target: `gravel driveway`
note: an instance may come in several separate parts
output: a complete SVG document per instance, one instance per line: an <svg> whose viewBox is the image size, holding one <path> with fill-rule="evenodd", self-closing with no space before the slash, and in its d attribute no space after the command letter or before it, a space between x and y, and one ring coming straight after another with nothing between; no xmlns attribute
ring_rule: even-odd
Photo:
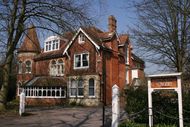
<svg viewBox="0 0 190 127"><path fill-rule="evenodd" d="M98 107L90 108L82 107L76 108L64 108L44 109L35 109L37 110L31 109L27 109L27 111L26 115L21 117L17 115L18 116L13 116L1 117L0 120L0 126L3 127L100 127L102 124L102 108Z"/></svg>

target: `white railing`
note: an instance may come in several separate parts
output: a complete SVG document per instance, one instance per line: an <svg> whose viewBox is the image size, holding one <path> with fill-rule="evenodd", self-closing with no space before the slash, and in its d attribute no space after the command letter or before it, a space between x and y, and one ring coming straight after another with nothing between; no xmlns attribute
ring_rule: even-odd
<svg viewBox="0 0 190 127"><path fill-rule="evenodd" d="M18 90L19 90L18 92L20 96L20 92L23 90L21 89L24 89L25 94L26 98L66 98L66 87L27 87L23 88L19 88Z"/></svg>

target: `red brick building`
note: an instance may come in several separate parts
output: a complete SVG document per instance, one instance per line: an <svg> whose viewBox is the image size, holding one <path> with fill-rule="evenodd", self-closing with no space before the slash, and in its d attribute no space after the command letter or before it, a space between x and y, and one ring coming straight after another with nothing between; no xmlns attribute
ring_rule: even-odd
<svg viewBox="0 0 190 127"><path fill-rule="evenodd" d="M34 25L29 30L18 52L17 58L18 62L18 86L24 88L28 102L45 103L53 104L64 102L66 98L71 102L81 103L85 105L99 105L103 99L104 94L106 97L106 103L111 105L111 89L114 84L117 84L122 91L127 84L131 85L133 78L144 78L144 63L142 60L132 53L132 47L127 35L118 35L116 20L114 16L110 16L108 20L108 31L105 32L95 27L80 27L76 33L68 32L61 36L52 36L47 38L44 43L44 48L41 50Z"/></svg>

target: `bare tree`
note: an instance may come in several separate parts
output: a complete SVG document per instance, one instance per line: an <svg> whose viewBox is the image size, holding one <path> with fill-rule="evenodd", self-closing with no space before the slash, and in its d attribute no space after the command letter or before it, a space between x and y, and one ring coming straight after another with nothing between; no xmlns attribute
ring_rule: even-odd
<svg viewBox="0 0 190 127"><path fill-rule="evenodd" d="M7 0L0 2L0 45L1 49L0 52L5 54L5 56L2 68L3 68L3 83L0 92L0 110L6 109L5 108L7 100L7 95L9 88L9 84L11 69L12 62L14 57L14 52L19 42L30 24L35 24L36 28L38 28L52 31L56 33L60 33L68 30L72 30L81 25L87 24L93 21L89 18L88 11L89 5L89 1L81 0L83 1L69 0Z"/></svg>
<svg viewBox="0 0 190 127"><path fill-rule="evenodd" d="M135 3L135 7L137 11L139 20L138 24L135 29L133 29L135 39L140 51L142 51L144 55L144 58L150 62L161 65L163 65L170 70L178 72L185 72L187 67L189 63L190 53L190 0L143 0L140 2Z"/></svg>

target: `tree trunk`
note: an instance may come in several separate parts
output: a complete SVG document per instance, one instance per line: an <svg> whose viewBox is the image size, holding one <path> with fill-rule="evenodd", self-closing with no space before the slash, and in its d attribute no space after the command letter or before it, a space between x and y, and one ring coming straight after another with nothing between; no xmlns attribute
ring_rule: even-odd
<svg viewBox="0 0 190 127"><path fill-rule="evenodd" d="M11 71L11 65L13 57L13 53L11 53L7 54L7 55L5 64L3 68L3 82L2 87L0 91L0 111L4 110L6 109L7 97L9 89L9 82Z"/></svg>

